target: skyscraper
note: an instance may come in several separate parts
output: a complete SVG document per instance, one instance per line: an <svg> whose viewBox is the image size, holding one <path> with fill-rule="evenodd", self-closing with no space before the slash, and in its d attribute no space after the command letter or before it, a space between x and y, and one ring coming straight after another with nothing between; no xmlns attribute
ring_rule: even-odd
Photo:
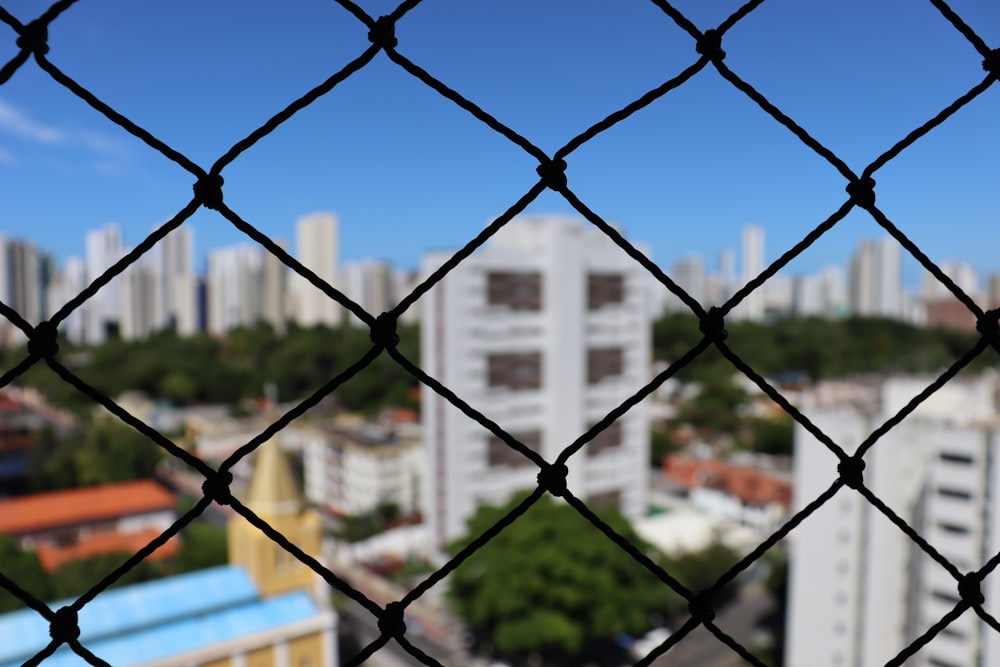
<svg viewBox="0 0 1000 667"><path fill-rule="evenodd" d="M904 311L904 302L902 284L902 267L901 248L895 240L890 237L880 239L865 239L861 241L850 263L849 282L850 309L853 314L894 318L902 318Z"/></svg>
<svg viewBox="0 0 1000 667"><path fill-rule="evenodd" d="M118 327L120 318L121 280L120 276L113 279L83 304L86 341L89 345L105 342L110 328ZM126 249L123 243L119 226L114 223L110 223L99 229L89 231L86 236L86 281L90 284L125 255Z"/></svg>
<svg viewBox="0 0 1000 667"><path fill-rule="evenodd" d="M331 213L314 213L298 219L296 229L297 259L320 278L335 288L338 287L338 219ZM295 275L296 322L303 327L310 327L319 325L332 326L338 325L344 315L342 306L313 286L300 276Z"/></svg>
<svg viewBox="0 0 1000 667"><path fill-rule="evenodd" d="M761 227L754 225L749 225L743 228L742 237L742 261L741 272L743 285L757 277L764 269L764 231ZM758 289L749 293L733 311L733 315L739 319L754 321L759 321L763 319L764 311L764 293Z"/></svg>
<svg viewBox="0 0 1000 667"><path fill-rule="evenodd" d="M650 367L650 321L648 311L648 273L599 232L570 218L528 217L512 221L492 238L485 248L463 261L422 298L421 367L549 462L647 381ZM466 522L480 503L501 504L516 492L536 486L537 467L426 387L421 398L424 436L429 458L426 475L427 516L433 541L439 546L465 533ZM648 419L643 405L637 405L569 459L568 488L595 508L612 505L635 518L645 512L648 469ZM424 257L423 275L428 275L451 256L438 252Z"/></svg>

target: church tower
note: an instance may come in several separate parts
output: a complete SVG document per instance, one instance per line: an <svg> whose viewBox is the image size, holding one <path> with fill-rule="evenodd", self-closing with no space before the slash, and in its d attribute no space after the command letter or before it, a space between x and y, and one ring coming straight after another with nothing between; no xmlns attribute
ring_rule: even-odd
<svg viewBox="0 0 1000 667"><path fill-rule="evenodd" d="M248 494L244 502L253 512L308 555L319 559L321 548L321 518L316 511L306 508L285 454L276 441L272 440L261 445L257 451ZM297 590L315 590L317 574L237 514L230 520L227 528L229 563L246 569L264 597Z"/></svg>

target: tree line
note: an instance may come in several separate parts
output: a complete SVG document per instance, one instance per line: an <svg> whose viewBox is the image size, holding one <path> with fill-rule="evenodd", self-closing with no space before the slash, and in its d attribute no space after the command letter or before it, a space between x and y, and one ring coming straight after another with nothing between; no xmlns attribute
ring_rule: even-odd
<svg viewBox="0 0 1000 667"><path fill-rule="evenodd" d="M272 386L282 401L304 398L356 362L373 346L367 329L345 326L334 328L293 328L282 336L263 324L233 331L224 338L201 335L182 337L164 331L142 341L111 340L99 346L80 348L62 340L58 360L92 386L112 397L130 390L140 391L155 399L181 406L200 404L236 404L265 395L265 387ZM385 353L334 392L339 403L349 410L372 411L386 405L416 407L416 381ZM94 403L40 362L16 382L39 388L53 403L82 412ZM419 359L418 328L400 325L398 350L416 363ZM26 353L23 347L0 352L0 366L6 370L20 362Z"/></svg>

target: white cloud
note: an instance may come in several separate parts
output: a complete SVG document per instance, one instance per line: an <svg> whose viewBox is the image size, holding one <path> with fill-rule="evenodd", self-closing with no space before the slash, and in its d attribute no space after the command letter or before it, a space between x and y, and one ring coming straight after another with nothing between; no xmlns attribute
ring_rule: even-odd
<svg viewBox="0 0 1000 667"><path fill-rule="evenodd" d="M0 131L10 134L20 139L48 145L52 145L65 143L66 137L60 130L46 125L35 120L19 109L0 99Z"/></svg>

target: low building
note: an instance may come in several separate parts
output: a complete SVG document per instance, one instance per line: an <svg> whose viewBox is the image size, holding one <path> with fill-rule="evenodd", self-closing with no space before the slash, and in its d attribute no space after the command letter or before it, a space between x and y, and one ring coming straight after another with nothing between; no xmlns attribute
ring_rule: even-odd
<svg viewBox="0 0 1000 667"><path fill-rule="evenodd" d="M228 533L230 564L102 592L78 611L79 641L98 658L117 667L332 667L338 665L337 616L330 606L329 591L317 574L240 516L231 518ZM273 441L259 448L245 505L311 557L319 557L322 524L317 513L305 507L284 454ZM30 660L50 643L49 623L32 608L0 615L0 667L16 667ZM43 661L47 667L82 667L86 662L64 644ZM73 601L50 603L55 610Z"/></svg>
<svg viewBox="0 0 1000 667"><path fill-rule="evenodd" d="M425 457L422 442L416 432L408 432L400 425L388 426L366 421L341 419L334 423L310 427L302 432L306 494L310 501L337 515L359 515L373 510L381 504L390 503L396 505L403 516L410 516L421 512L422 471Z"/></svg>
<svg viewBox="0 0 1000 667"><path fill-rule="evenodd" d="M726 461L678 456L669 456L664 459L663 472L667 480L686 489L692 506L708 514L765 532L771 532L778 527L787 515L791 503L792 485L787 476L750 466L738 465Z"/></svg>
<svg viewBox="0 0 1000 667"><path fill-rule="evenodd" d="M177 518L175 496L153 480L139 480L68 490L34 494L0 501L0 533L15 536L21 548L35 550L43 568L51 572L70 561L109 553L136 552L169 527ZM164 558L175 554L180 543L175 537L153 553L152 558Z"/></svg>

